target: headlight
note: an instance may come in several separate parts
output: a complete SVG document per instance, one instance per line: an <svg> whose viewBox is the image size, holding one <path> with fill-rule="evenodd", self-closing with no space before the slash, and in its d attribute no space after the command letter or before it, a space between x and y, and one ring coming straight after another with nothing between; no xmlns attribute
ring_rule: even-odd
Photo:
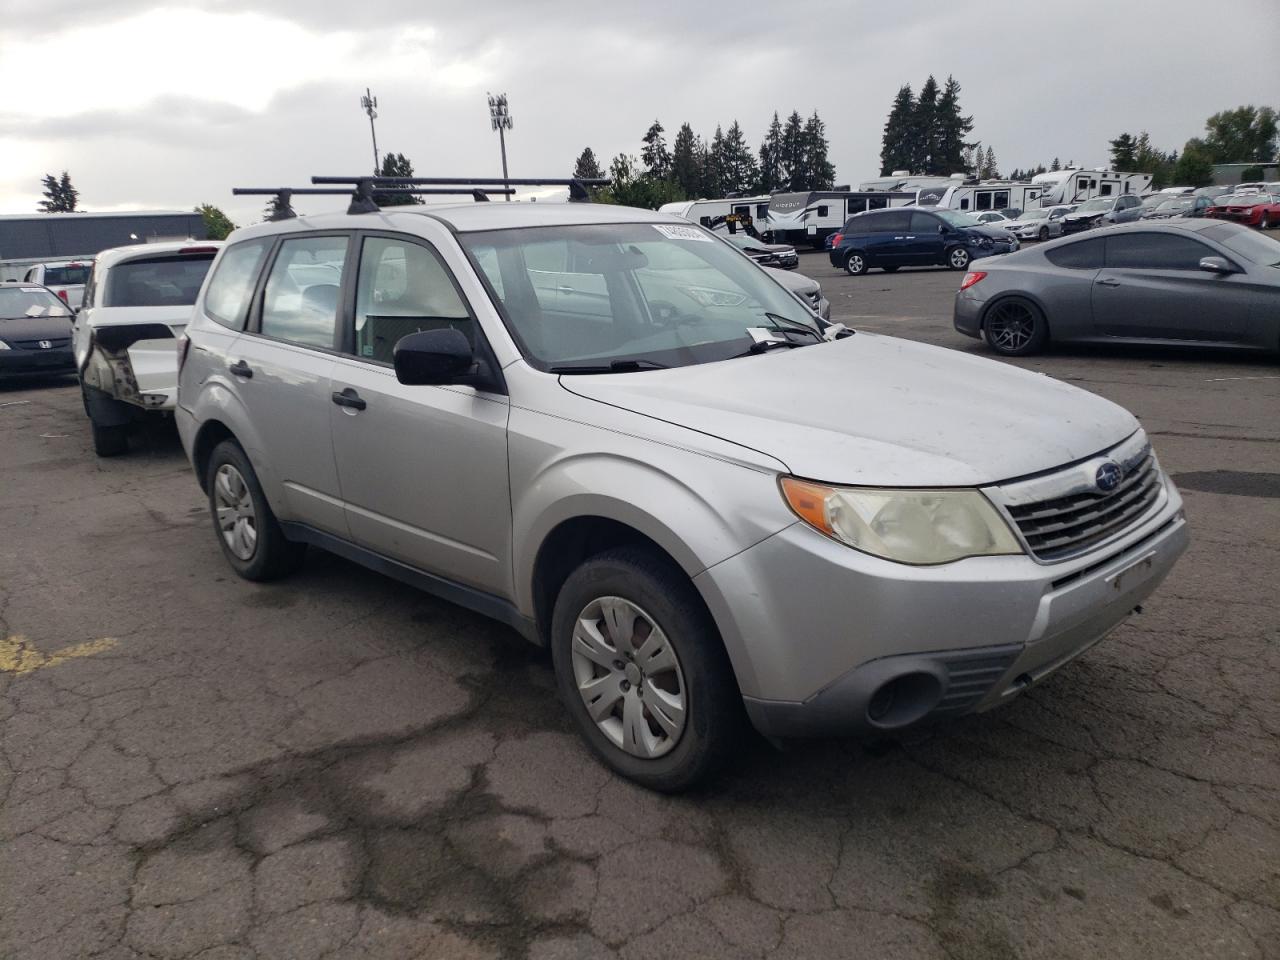
<svg viewBox="0 0 1280 960"><path fill-rule="evenodd" d="M940 564L974 556L1022 554L1023 550L996 508L977 490L941 489L937 490L834 487L783 476L780 487L789 506L805 522L827 536L872 555L907 564Z"/></svg>
<svg viewBox="0 0 1280 960"><path fill-rule="evenodd" d="M727 307L740 305L745 302L746 296L737 293L709 288L692 286L683 288L684 292L704 307Z"/></svg>

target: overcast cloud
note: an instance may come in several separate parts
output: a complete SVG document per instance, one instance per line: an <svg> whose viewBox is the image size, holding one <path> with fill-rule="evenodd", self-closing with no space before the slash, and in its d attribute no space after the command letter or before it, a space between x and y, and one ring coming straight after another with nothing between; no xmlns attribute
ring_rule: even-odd
<svg viewBox="0 0 1280 960"><path fill-rule="evenodd" d="M512 176L566 176L584 145L605 161L620 151L638 154L643 131L657 116L672 137L683 120L705 136L736 119L757 145L774 111L819 111L827 126L839 183L877 175L881 127L898 86L953 74L962 86L962 107L976 119L972 137L993 148L1004 170L1059 158L1094 167L1108 161L1107 141L1121 131L1149 131L1156 145L1179 149L1213 111L1246 103L1280 105L1280 7L1275 0L1241 0L1214 8L1188 0L1080 0L1059 4L852 3L654 2L621 5L495 0L473 3L402 0L205 0L197 4L118 0L0 0L0 213L35 212L42 174L69 169L86 210L184 208L211 201L241 223L255 220L262 205L230 197L232 185L303 185L313 173L362 174L372 165L368 123L358 105L366 85L379 98L378 148L404 152L422 175L500 176L498 146L487 119L485 91L507 91L516 125L507 141ZM305 211L334 205L317 199Z"/></svg>

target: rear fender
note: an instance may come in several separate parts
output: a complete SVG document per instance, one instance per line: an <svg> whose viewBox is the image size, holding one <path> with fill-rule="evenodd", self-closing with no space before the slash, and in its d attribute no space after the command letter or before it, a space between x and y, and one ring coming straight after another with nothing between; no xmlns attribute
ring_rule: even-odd
<svg viewBox="0 0 1280 960"><path fill-rule="evenodd" d="M144 341L168 341L172 344L175 340L172 330L165 324L136 324L92 329L88 347L79 370L83 382L115 399L144 408L158 408L164 406L169 396L144 392L140 386L128 352L131 346Z"/></svg>

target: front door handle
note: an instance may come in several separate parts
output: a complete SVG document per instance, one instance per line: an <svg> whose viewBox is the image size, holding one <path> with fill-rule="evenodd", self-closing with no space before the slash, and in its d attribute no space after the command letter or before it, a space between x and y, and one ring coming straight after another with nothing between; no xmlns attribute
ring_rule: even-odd
<svg viewBox="0 0 1280 960"><path fill-rule="evenodd" d="M331 395L332 402L340 406L357 410L362 410L366 409L367 405L366 401L360 397L355 389L349 387L339 392L333 392Z"/></svg>
<svg viewBox="0 0 1280 960"><path fill-rule="evenodd" d="M1104 278L1097 281L1099 285L1111 287L1118 287L1122 283L1118 280L1113 278Z"/></svg>
<svg viewBox="0 0 1280 960"><path fill-rule="evenodd" d="M253 370L245 361L239 360L229 365L228 369L230 373L236 376L248 379L253 377Z"/></svg>

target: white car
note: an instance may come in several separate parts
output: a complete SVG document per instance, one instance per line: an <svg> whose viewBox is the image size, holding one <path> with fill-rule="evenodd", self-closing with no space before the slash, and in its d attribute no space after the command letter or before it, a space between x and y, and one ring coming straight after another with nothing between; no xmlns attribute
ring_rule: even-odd
<svg viewBox="0 0 1280 960"><path fill-rule="evenodd" d="M83 303L74 323L73 350L96 453L109 457L127 451L129 425L149 411L171 412L175 406L178 374L177 340L190 318L192 307L221 242L183 241L116 247L99 253L87 280Z"/></svg>
<svg viewBox="0 0 1280 960"><path fill-rule="evenodd" d="M1022 240L1037 240L1042 241L1063 235L1062 218L1074 208L1067 205L1035 208L1023 212L1017 219L1008 221L1002 224L1010 233Z"/></svg>
<svg viewBox="0 0 1280 960"><path fill-rule="evenodd" d="M30 266L23 277L23 282L43 285L51 290L73 311L81 306L85 283L94 263L90 260L70 260L50 261Z"/></svg>
<svg viewBox="0 0 1280 960"><path fill-rule="evenodd" d="M991 211L972 212L968 213L980 223L989 226L1006 226L1014 222L1012 218L998 211L990 210Z"/></svg>

